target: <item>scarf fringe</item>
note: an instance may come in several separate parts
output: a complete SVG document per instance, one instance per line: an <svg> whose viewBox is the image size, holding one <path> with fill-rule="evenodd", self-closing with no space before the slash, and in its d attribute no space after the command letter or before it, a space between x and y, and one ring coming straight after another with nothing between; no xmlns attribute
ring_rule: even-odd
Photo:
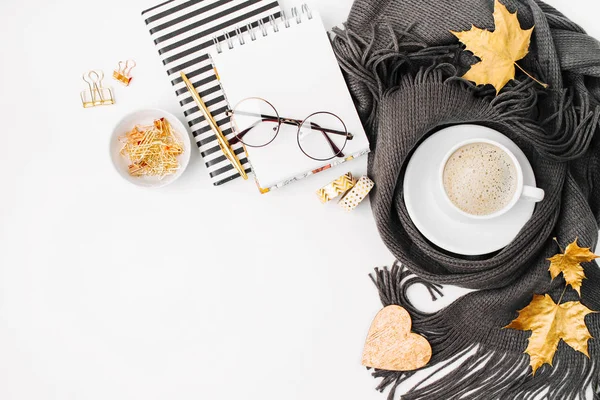
<svg viewBox="0 0 600 400"><path fill-rule="evenodd" d="M390 88L396 87L401 77L406 76L406 70L413 68L415 64L421 65L427 63L434 65L455 60L458 56L460 49L458 45L428 47L426 43L410 33L411 27L401 31L394 31L390 23L386 22L382 25L386 31L380 34L386 34L391 38L388 46L378 49L374 48L375 38L379 34L377 26L373 26L370 41L366 41L361 37L345 26L341 29L335 26L332 31L335 35L332 44L340 65L350 78L360 82L370 95L370 99L363 99L366 104L358 104L359 110L366 126L374 128L376 122L377 106L385 92Z"/></svg>
<svg viewBox="0 0 600 400"><path fill-rule="evenodd" d="M391 268L376 269L371 278L378 289L381 301L384 306L395 304L407 308L413 320L413 331L426 337L432 346L433 356L428 366L420 370L428 374L414 382L406 382L415 375L416 371L405 372L374 370L373 377L382 379L376 389L382 392L389 387L388 399L393 400L400 385L404 383L412 387L399 398L403 400L493 399L528 400L540 399L565 400L586 399L586 392L592 391L594 399L600 399L596 362L585 357L561 343L555 356L553 366L544 365L533 377L529 363L529 358L526 354L493 350L484 343L467 343L459 337L465 333L456 332L448 326L443 318L443 311L431 314L422 313L411 303L406 294L409 287L415 284L421 284L427 288L434 299L442 295L442 286L427 282L412 274L396 262Z"/></svg>
<svg viewBox="0 0 600 400"><path fill-rule="evenodd" d="M501 108L509 123L540 153L552 161L565 162L580 158L588 151L594 135L600 126L600 104L586 91L584 83L574 85L572 89L555 89L541 90L531 78L521 81L515 79L496 96L495 90L489 85L479 87L460 77L476 59L457 44L431 47L410 32L410 26L401 31L395 31L390 23L383 21L382 28L373 27L369 42L346 27L333 29L334 37L332 44L340 65L346 74L350 85L361 85L362 98L357 99L357 107L365 125L373 133L377 131L377 110L382 97L391 90L399 90L407 78L413 83L422 83L433 78L447 82L459 81L477 97L487 98L492 106ZM375 48L375 37L382 34L389 36L389 44L383 48ZM540 109L553 111L540 122L536 121ZM538 76L545 76L538 63L529 62ZM539 95L546 96L545 100L539 101Z"/></svg>

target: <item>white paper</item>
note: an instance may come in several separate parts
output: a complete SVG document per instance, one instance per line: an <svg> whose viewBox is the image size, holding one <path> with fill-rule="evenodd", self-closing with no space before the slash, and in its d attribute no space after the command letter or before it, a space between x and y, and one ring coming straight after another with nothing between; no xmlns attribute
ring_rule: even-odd
<svg viewBox="0 0 600 400"><path fill-rule="evenodd" d="M340 117L354 138L348 141L343 151L345 156L364 154L369 148L368 141L318 13L314 11L312 20L303 14L300 24L293 18L289 21L290 25L287 29L282 21L278 19L279 31L275 33L269 23L268 36L263 36L259 28L255 29L256 40L252 42L248 33L244 34L245 44L240 46L238 38L234 38L234 49L229 49L226 43L222 43L223 53L213 51L211 55L229 104L232 108L240 101L249 97L261 97L274 105L280 116L301 120L316 112L327 111ZM315 161L305 155L298 146L295 127L283 125L277 137L268 147L246 149L259 185L263 188L269 188L290 180L304 176L312 171L332 163L341 162L343 158L336 158L329 161Z"/></svg>

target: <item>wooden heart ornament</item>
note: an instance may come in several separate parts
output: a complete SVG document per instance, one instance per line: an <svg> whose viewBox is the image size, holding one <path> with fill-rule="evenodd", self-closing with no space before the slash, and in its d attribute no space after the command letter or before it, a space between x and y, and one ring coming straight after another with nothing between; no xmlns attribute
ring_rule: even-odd
<svg viewBox="0 0 600 400"><path fill-rule="evenodd" d="M370 328L363 352L362 365L378 369L394 371L410 371L426 366L431 357L433 351L428 341L420 335L411 332L412 322L410 315L404 308L396 305L390 305L381 310L376 316Z"/></svg>

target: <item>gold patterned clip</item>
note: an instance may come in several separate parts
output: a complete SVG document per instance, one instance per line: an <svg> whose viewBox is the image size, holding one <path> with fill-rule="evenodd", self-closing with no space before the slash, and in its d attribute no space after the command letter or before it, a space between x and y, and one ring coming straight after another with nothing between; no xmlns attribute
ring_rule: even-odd
<svg viewBox="0 0 600 400"><path fill-rule="evenodd" d="M128 60L126 61L119 61L118 65L118 69L114 70L113 74L113 78L125 86L129 86L132 79L131 71L136 65L135 60Z"/></svg>
<svg viewBox="0 0 600 400"><path fill-rule="evenodd" d="M354 187L339 201L339 205L346 211L351 211L355 209L368 195L375 185L373 181L366 176L362 176L358 181Z"/></svg>
<svg viewBox="0 0 600 400"><path fill-rule="evenodd" d="M115 103L113 93L110 88L104 88L102 85L102 81L104 77L104 72L93 70L83 74L83 80L88 84L88 88L80 93L82 103L84 108L89 108L104 105L111 105Z"/></svg>
<svg viewBox="0 0 600 400"><path fill-rule="evenodd" d="M332 199L337 197L345 193L352 188L356 184L356 180L349 171L344 175L320 189L316 193L320 200L324 204Z"/></svg>

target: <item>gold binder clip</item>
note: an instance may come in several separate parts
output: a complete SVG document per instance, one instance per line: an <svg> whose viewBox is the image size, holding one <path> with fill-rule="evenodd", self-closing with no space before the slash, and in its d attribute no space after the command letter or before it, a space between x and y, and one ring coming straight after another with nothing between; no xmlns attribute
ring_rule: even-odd
<svg viewBox="0 0 600 400"><path fill-rule="evenodd" d="M129 85L132 79L130 72L136 65L135 60L129 60L125 61L119 61L118 65L118 69L113 71L113 78L121 83L126 86L130 86Z"/></svg>
<svg viewBox="0 0 600 400"><path fill-rule="evenodd" d="M113 93L110 88L104 88L102 85L102 81L104 77L104 72L93 70L83 74L83 79L88 85L88 89L81 92L81 99L84 108L88 108L103 105L111 105L115 103Z"/></svg>

